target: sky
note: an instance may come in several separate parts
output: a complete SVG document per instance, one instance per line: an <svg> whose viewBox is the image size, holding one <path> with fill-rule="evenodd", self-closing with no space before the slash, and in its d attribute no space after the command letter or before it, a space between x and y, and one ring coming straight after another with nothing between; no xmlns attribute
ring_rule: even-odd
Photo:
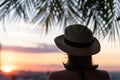
<svg viewBox="0 0 120 80"><path fill-rule="evenodd" d="M24 23L9 23L4 26L0 22L0 40L2 47L1 52L1 56L2 68L3 70L6 66L11 68L11 70L15 70L32 71L47 71L62 70L64 69L63 64L64 63L68 60L67 59L66 53L65 53L58 49L54 42L54 38L59 35L63 34L63 29L57 26L53 29L50 30L47 34L43 32L42 35L39 31L40 28L41 30L41 26L37 26L36 30L34 26L35 25ZM100 69L105 69L109 71L120 71L120 51L119 46L117 41L116 47L115 45L111 45L107 40L100 40L101 47L101 51L97 54L93 56L93 62L94 64L98 64ZM6 28L5 29L5 30L2 29Z"/></svg>

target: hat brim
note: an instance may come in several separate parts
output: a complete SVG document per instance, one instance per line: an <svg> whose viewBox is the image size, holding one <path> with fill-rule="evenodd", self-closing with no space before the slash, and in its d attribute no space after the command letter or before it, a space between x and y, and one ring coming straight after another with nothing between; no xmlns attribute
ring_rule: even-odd
<svg viewBox="0 0 120 80"><path fill-rule="evenodd" d="M93 36L94 41L92 45L90 47L82 48L78 48L67 45L64 41L64 35L60 35L62 36L59 36L55 38L55 42L58 48L59 48L63 51L69 54L77 56L86 56L93 55L99 52L100 50L100 44L98 40L94 37Z"/></svg>

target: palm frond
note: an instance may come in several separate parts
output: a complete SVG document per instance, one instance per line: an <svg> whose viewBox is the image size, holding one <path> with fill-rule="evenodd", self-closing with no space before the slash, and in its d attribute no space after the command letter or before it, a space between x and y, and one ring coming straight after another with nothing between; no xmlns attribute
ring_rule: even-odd
<svg viewBox="0 0 120 80"><path fill-rule="evenodd" d="M6 17L9 17L11 21L16 21L20 19L24 19L26 22L30 22L35 24L36 25L42 25L45 30L47 31L52 27L56 27L56 25L65 26L76 23L82 24L90 27L94 34L100 37L104 37L103 38L108 35L113 39L113 38L116 39L116 33L120 40L120 33L119 28L120 24L118 20L119 20L120 14L120 0L1 0L0 3L0 20L4 19L2 18L6 19Z"/></svg>

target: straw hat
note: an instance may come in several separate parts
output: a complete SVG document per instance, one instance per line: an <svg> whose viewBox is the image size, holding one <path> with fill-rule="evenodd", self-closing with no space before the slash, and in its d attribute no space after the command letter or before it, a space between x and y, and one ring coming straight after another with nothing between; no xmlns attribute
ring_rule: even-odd
<svg viewBox="0 0 120 80"><path fill-rule="evenodd" d="M86 56L93 55L99 52L100 50L100 44L98 40L94 37L93 36L92 31L85 26L78 24L73 24L75 25L71 25L65 28L65 34L63 35L61 35L55 38L55 42L58 48L59 48L65 52L72 55L79 56Z"/></svg>

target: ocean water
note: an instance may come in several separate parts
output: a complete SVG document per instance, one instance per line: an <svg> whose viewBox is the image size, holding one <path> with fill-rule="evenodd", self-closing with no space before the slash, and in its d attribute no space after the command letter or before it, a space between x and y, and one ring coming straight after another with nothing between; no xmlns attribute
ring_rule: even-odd
<svg viewBox="0 0 120 80"><path fill-rule="evenodd" d="M110 77L110 80L120 80L120 72L111 72L109 73Z"/></svg>
<svg viewBox="0 0 120 80"><path fill-rule="evenodd" d="M16 75L17 77L13 79L12 76L6 77L8 76L0 75L0 80L47 80L48 77L49 76L44 73L40 72L41 73L31 72L22 72L22 74ZM120 80L120 72L111 72L109 74L110 76L110 80Z"/></svg>

